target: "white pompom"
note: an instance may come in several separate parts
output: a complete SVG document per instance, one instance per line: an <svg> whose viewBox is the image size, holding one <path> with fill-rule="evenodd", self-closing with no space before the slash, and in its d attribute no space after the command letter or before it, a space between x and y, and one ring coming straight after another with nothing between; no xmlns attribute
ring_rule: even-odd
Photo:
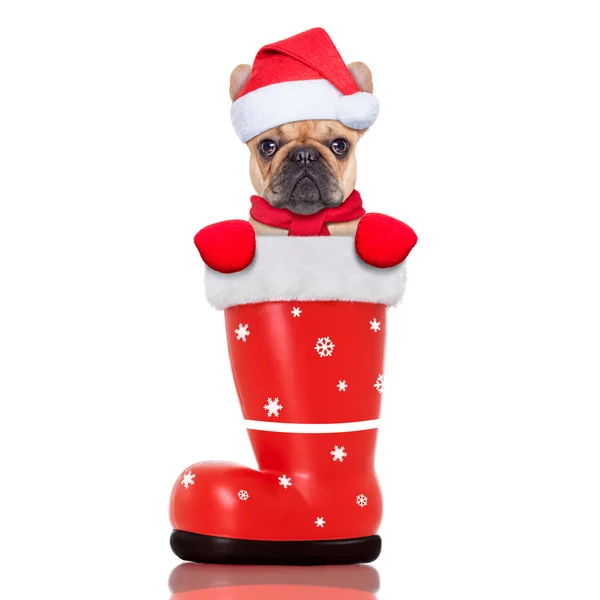
<svg viewBox="0 0 600 600"><path fill-rule="evenodd" d="M373 125L377 118L379 111L379 103L376 97L372 94L365 92L358 92L351 95L343 96L339 99L337 106L337 116L338 120L351 129L361 130L366 129Z"/></svg>

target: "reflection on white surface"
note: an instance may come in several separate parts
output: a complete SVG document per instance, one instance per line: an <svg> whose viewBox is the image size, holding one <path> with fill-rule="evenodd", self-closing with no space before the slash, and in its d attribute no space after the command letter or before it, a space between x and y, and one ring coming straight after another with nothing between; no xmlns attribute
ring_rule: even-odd
<svg viewBox="0 0 600 600"><path fill-rule="evenodd" d="M172 595L170 600L297 600L310 598L312 600L376 600L379 587L379 573L372 567L364 566L287 567L211 565L184 563L175 568L172 572L169 581L169 585Z"/></svg>

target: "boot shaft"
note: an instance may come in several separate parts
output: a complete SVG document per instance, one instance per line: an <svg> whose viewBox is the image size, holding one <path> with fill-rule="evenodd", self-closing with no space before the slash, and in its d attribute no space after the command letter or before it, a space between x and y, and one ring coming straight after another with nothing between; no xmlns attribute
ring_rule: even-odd
<svg viewBox="0 0 600 600"><path fill-rule="evenodd" d="M319 481L341 477L374 478L374 457L383 388L387 307L399 299L404 289L404 267L380 270L365 265L356 255L351 238L258 238L257 254L253 264L245 271L232 276L206 272L207 296L214 306L224 309L227 340L233 375L243 414L260 469L267 472L301 475L308 472ZM339 469L344 462L353 468Z"/></svg>
<svg viewBox="0 0 600 600"><path fill-rule="evenodd" d="M377 382L383 374L386 307L380 304L327 301L295 302L270 302L232 307L225 310L226 331L233 374L243 413L261 470L307 472L327 477L338 476L340 471L331 472L331 463L344 461L349 447L359 448L352 458L355 475L373 469L377 422L380 416L381 394Z"/></svg>
<svg viewBox="0 0 600 600"><path fill-rule="evenodd" d="M381 394L376 384L379 377L383 375L385 339L386 307L380 304L312 301L308 302L270 302L232 307L225 311L228 344L234 379L239 393L245 419L268 422L318 424L366 421L380 418Z"/></svg>

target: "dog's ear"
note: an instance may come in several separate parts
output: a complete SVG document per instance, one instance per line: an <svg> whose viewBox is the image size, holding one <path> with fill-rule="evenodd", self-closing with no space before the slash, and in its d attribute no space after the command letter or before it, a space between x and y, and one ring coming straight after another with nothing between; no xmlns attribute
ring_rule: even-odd
<svg viewBox="0 0 600 600"><path fill-rule="evenodd" d="M232 72L230 78L230 86L229 90L231 101L234 102L238 97L249 78L251 73L251 66L247 64L239 64Z"/></svg>
<svg viewBox="0 0 600 600"><path fill-rule="evenodd" d="M373 85L372 74L368 66L361 62L354 62L347 65L347 67L359 87L360 91L364 92L373 93Z"/></svg>

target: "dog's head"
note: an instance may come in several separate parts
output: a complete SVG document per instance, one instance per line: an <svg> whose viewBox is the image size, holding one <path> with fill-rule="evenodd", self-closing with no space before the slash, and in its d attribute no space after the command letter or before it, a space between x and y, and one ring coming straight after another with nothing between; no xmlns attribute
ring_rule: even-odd
<svg viewBox="0 0 600 600"><path fill-rule="evenodd" d="M297 214L309 215L329 207L336 207L343 203L355 187L357 166L355 152L357 143L365 132L348 128L339 121L327 120L308 120L293 122L272 128L246 142L251 152L250 165L251 180L256 192L276 208L285 208ZM362 63L350 63L348 67L360 90L369 93L373 92L372 76L368 67ZM230 92L231 100L235 101L249 78L251 71L250 65L240 65L231 73Z"/></svg>

